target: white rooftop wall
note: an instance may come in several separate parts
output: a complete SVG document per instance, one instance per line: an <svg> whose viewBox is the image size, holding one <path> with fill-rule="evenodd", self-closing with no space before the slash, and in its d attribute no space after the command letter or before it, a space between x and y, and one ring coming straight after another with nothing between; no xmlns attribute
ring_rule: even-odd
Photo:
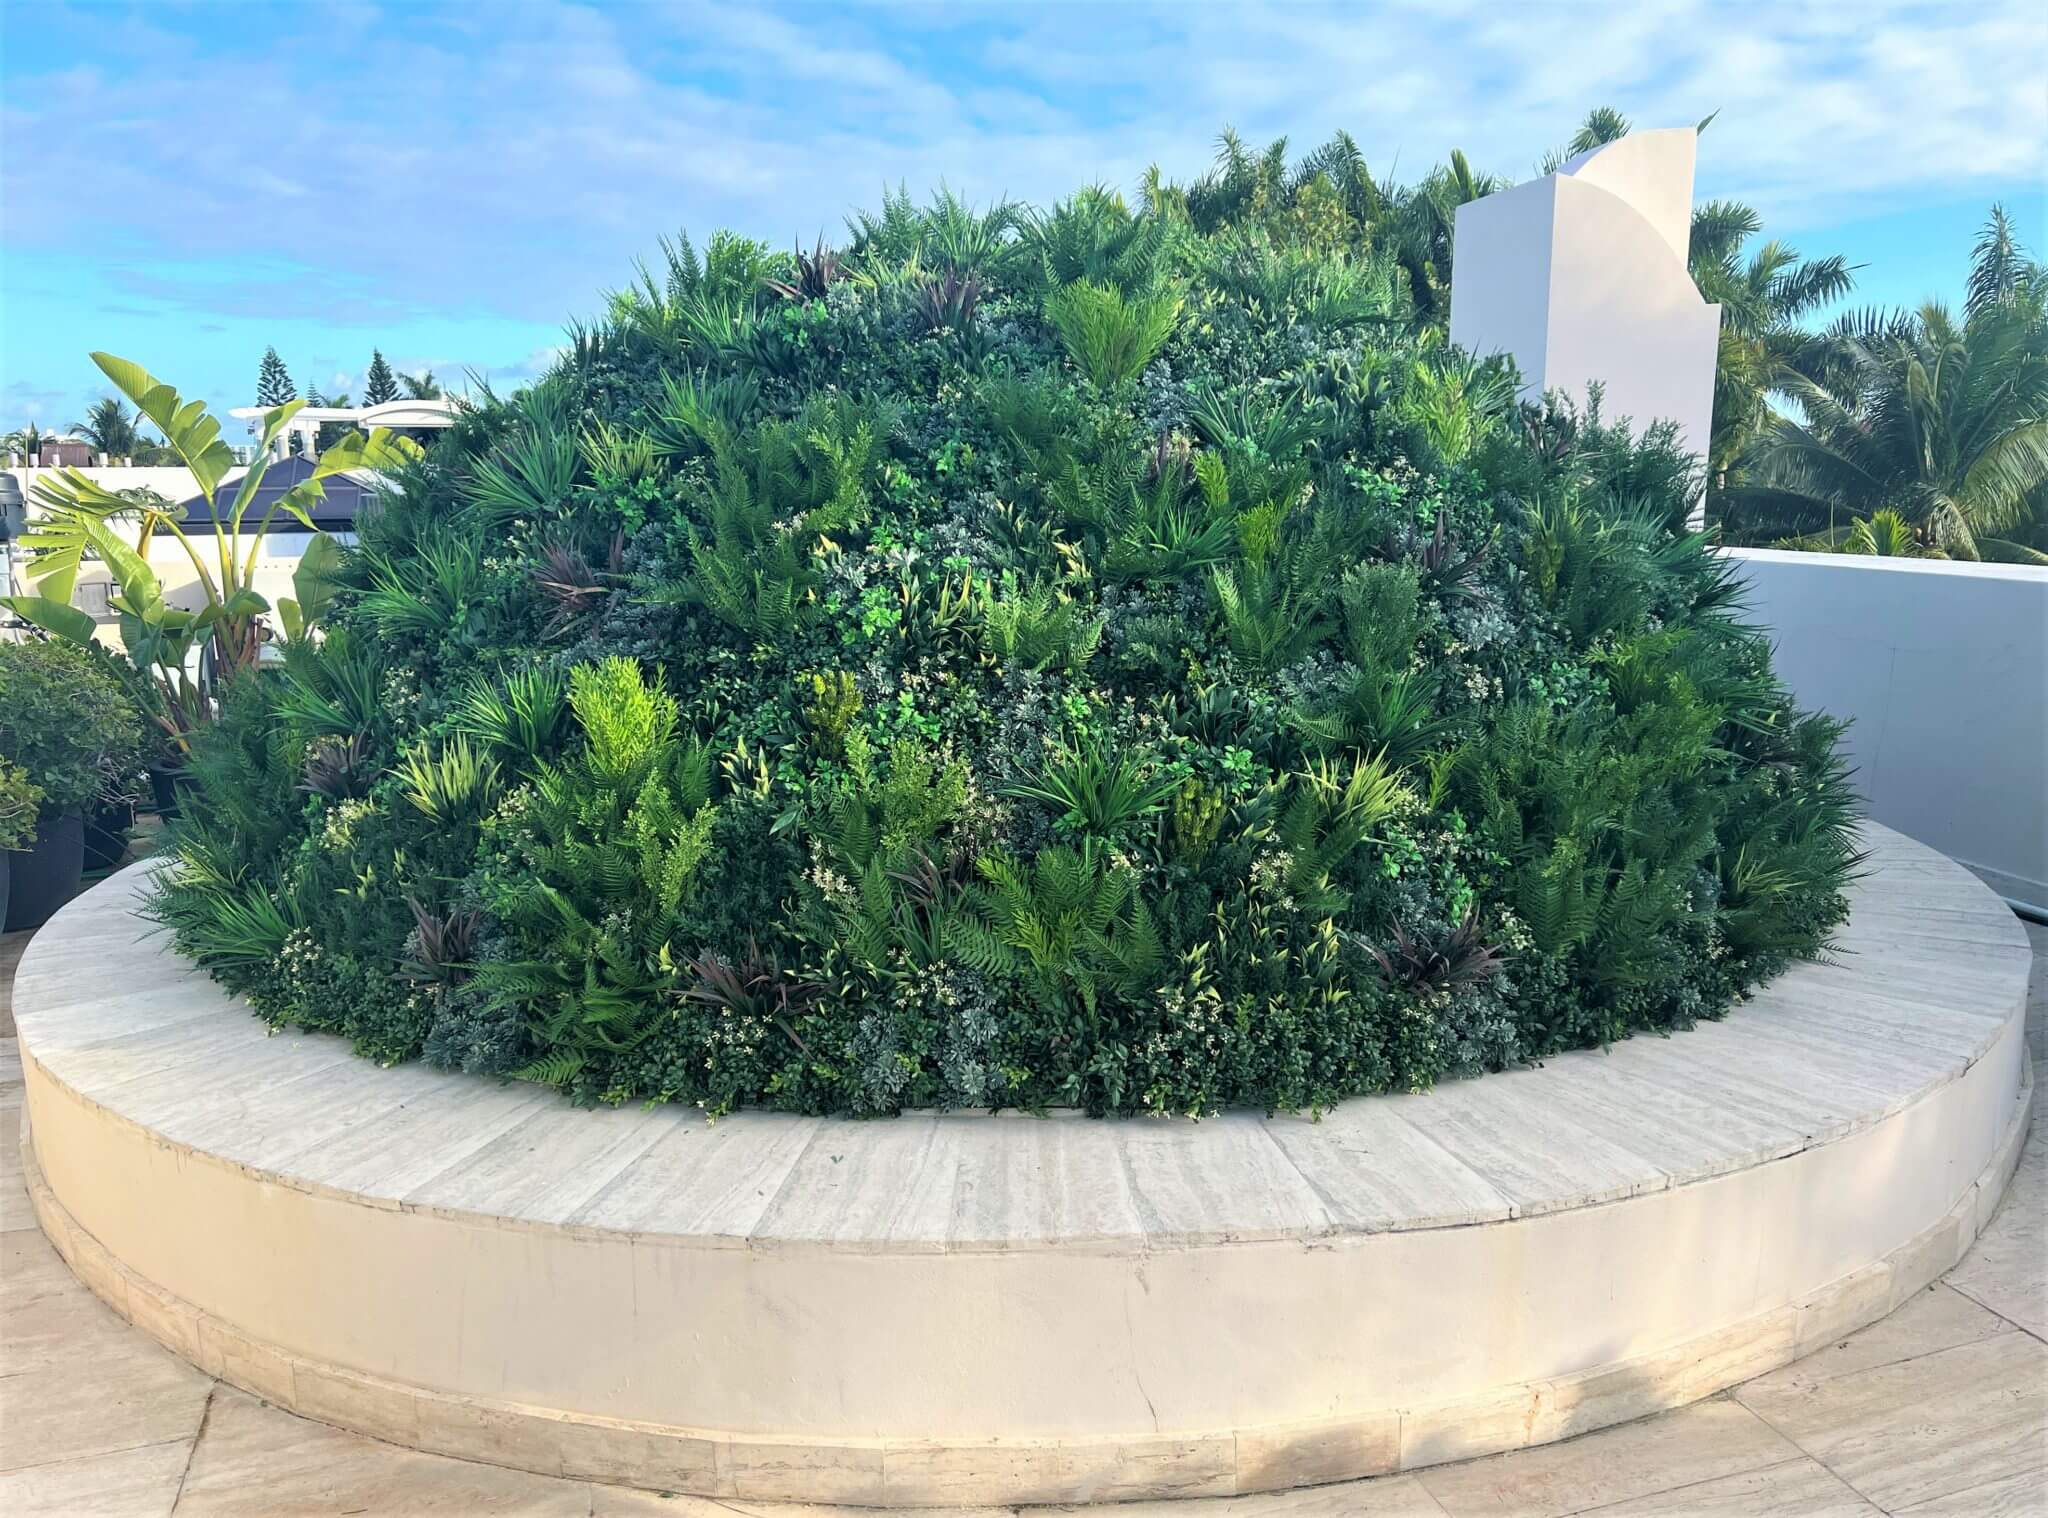
<svg viewBox="0 0 2048 1518"><path fill-rule="evenodd" d="M2048 568L1749 549L1727 549L1748 588L1749 615L1774 638L1774 667L1803 705L1854 721L1844 745L1872 818L1958 859L2008 898L2048 911Z"/></svg>

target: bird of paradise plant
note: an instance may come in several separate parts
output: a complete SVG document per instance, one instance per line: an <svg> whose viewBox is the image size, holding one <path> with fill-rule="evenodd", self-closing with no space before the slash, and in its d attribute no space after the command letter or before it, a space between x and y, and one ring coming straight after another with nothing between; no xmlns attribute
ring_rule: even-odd
<svg viewBox="0 0 2048 1518"><path fill-rule="evenodd" d="M304 402L296 399L264 412L259 447L231 498L223 499L220 486L237 462L202 401L188 400L137 364L97 351L94 363L163 435L172 451L191 470L214 523L213 550L209 555L183 528L179 509L143 504L107 490L78 469L61 469L37 481L33 494L43 512L21 542L33 553L26 570L36 593L3 598L13 612L56 636L83 643L93 639L94 620L70 604L81 565L89 553L106 564L116 589L110 600L127 654L159 698L156 720L173 750L183 752L191 734L211 718L217 682L257 664L263 618L273 607L252 583L262 548L280 512L313 531L311 511L325 496L325 480L346 470L391 468L417 452L416 445L383 429L347 435L322 453L309 477L282 494L256 524L246 519L271 462L271 447ZM192 564L203 603L195 608L172 606L148 560L151 541L160 532L174 539ZM291 636L302 635L308 623L308 591L281 601L277 610ZM340 548L322 534L309 558L313 565L331 565ZM116 531L116 520L137 523L132 544Z"/></svg>

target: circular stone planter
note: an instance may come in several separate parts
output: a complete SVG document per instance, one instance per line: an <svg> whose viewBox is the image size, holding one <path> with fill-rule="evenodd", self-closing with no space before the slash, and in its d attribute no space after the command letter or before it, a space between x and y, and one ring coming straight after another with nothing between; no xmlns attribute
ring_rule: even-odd
<svg viewBox="0 0 2048 1518"><path fill-rule="evenodd" d="M1925 848L1873 827L1870 865L1833 962L1797 967L1721 1022L1409 1097L1357 1100L1316 1121L1237 1114L1199 1123L923 1114L869 1123L748 1114L709 1124L689 1110L576 1111L546 1091L364 1062L333 1038L278 1034L142 934L132 869L75 901L28 947L14 990L27 1085L29 1184L42 1225L82 1279L132 1322L214 1374L294 1411L409 1446L540 1471L726 1497L923 1505L1227 1494L1352 1478L1561 1438L1712 1394L1883 1315L1958 1258L1997 1203L2022 1141L2029 1101L2021 1031L2029 949L2010 913L1972 876Z"/></svg>

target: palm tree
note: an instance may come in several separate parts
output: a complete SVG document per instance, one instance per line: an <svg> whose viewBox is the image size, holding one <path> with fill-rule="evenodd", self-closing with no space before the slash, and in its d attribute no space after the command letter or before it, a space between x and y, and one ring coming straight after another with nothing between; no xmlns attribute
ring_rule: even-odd
<svg viewBox="0 0 2048 1518"><path fill-rule="evenodd" d="M398 378L410 399L421 400L440 399L444 394L431 369L415 374L399 373Z"/></svg>
<svg viewBox="0 0 2048 1518"><path fill-rule="evenodd" d="M1745 448L1774 418L1770 400L1800 381L1823 358L1814 334L1799 322L1845 295L1853 285L1853 270L1839 255L1806 261L1796 250L1777 240L1766 241L1744 256L1744 244L1761 227L1756 211L1733 201L1711 201L1694 211L1688 267L1704 299L1722 307L1708 463L1710 490L1721 491L1729 486L1729 472Z"/></svg>
<svg viewBox="0 0 2048 1518"><path fill-rule="evenodd" d="M50 435L41 431L38 425L32 421L24 427L10 432L0 439L0 451L27 457L39 455L43 443Z"/></svg>
<svg viewBox="0 0 2048 1518"><path fill-rule="evenodd" d="M71 431L91 443L95 452L117 458L134 454L139 441L138 428L139 412L130 413L117 398L107 397L94 404L87 413L86 420L72 424Z"/></svg>
<svg viewBox="0 0 2048 1518"><path fill-rule="evenodd" d="M85 420L72 425L71 431L87 440L97 454L116 459L131 458L141 465L176 461L160 439L146 437L140 430L141 413L128 411L117 398L107 397L94 404L89 410Z"/></svg>
<svg viewBox="0 0 2048 1518"><path fill-rule="evenodd" d="M1865 520L1889 510L1905 520L1925 550L1954 557L2048 564L2048 270L2020 250L2002 211L1995 210L1976 246L1962 320L1937 301L1909 314L1862 313L1841 319L1821 335L1802 373L1784 386L1801 415L1774 419L1744 462L1742 482L1728 493L1728 522L1746 540L1813 533L1829 544L1847 537Z"/></svg>

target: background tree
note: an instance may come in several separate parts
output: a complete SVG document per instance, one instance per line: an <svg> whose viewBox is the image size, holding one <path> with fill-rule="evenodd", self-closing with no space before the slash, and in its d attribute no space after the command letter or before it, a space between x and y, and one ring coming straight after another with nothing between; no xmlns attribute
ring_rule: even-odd
<svg viewBox="0 0 2048 1518"><path fill-rule="evenodd" d="M282 360L274 347L267 347L260 365L256 401L257 406L268 409L297 398L297 391Z"/></svg>
<svg viewBox="0 0 2048 1518"><path fill-rule="evenodd" d="M139 442L137 427L138 412L131 414L117 398L107 397L96 403L89 409L84 420L72 424L70 432L87 440L95 452L117 458L133 454Z"/></svg>
<svg viewBox="0 0 2048 1518"><path fill-rule="evenodd" d="M373 349L373 357L365 379L364 403L371 406L380 405L398 398L398 384L393 371L380 350Z"/></svg>
<svg viewBox="0 0 2048 1518"><path fill-rule="evenodd" d="M1962 318L1938 301L1910 313L1864 312L1846 316L1818 335L1785 389L1797 414L1776 416L1742 460L1741 478L1723 503L1724 531L1736 541L1763 541L1804 533L1803 546L1858 548L1873 535L1864 525L1891 514L1909 525L1922 550L1953 557L2048 564L2048 271L2019 245L2002 210L1995 208L1975 248Z"/></svg>
<svg viewBox="0 0 2048 1518"><path fill-rule="evenodd" d="M89 441L95 453L114 459L132 458L137 464L175 463L176 459L160 439L146 435L140 429L141 413L129 411L117 398L107 397L96 403L88 412L85 420L73 424L71 431Z"/></svg>
<svg viewBox="0 0 2048 1518"><path fill-rule="evenodd" d="M352 423L345 421L324 421L318 425L314 445L316 453L324 453L342 438L357 430ZM326 396L316 387L308 387L307 404L313 407L347 409L353 405L351 396L345 391Z"/></svg>
<svg viewBox="0 0 2048 1518"><path fill-rule="evenodd" d="M50 435L41 431L38 425L32 421L25 426L10 432L0 439L0 451L27 456L39 454L44 440Z"/></svg>
<svg viewBox="0 0 2048 1518"><path fill-rule="evenodd" d="M1715 387L1713 429L1708 450L1709 492L1727 490L1741 454L1777 415L1772 405L1824 361L1824 344L1802 322L1850 292L1854 271L1840 255L1808 260L1782 242L1769 239L1744 256L1744 243L1760 229L1760 219L1754 209L1733 201L1711 201L1694 211L1688 267L1704 299L1722 307Z"/></svg>
<svg viewBox="0 0 2048 1518"><path fill-rule="evenodd" d="M443 392L431 370L424 370L417 374L403 374L398 377L405 388L408 398L418 400L437 399L442 398Z"/></svg>

